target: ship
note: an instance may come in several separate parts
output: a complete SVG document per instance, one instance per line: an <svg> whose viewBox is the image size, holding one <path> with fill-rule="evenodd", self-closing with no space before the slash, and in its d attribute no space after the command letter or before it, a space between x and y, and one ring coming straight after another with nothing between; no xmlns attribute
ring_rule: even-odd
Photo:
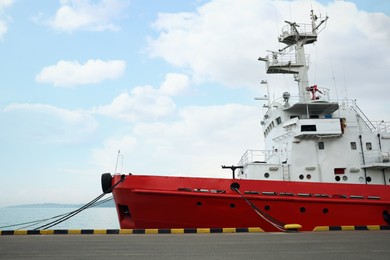
<svg viewBox="0 0 390 260"><path fill-rule="evenodd" d="M351 227L355 228L383 227L390 230L390 123L385 121L370 121L354 100L347 99L331 100L329 88L308 83L309 57L305 52L305 45L316 43L319 32L325 28L328 17L320 18L311 11L310 16L310 23L302 24L286 21L278 40L285 47L277 51L271 51L265 56L257 59L265 63L266 74L291 74L297 83L298 96L294 97L285 91L280 98L271 101L269 95L264 105L261 123L265 141L264 150L247 150L237 164L221 166L231 172L232 178L190 177L105 173L100 176L103 193L113 193L120 227L124 229L225 228L243 228L256 227L267 232L286 231L290 230L311 231L327 227Z"/></svg>

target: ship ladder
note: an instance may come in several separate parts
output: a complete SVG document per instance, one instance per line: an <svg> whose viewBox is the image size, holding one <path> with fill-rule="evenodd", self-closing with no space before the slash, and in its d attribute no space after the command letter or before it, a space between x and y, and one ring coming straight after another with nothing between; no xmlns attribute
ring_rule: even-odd
<svg viewBox="0 0 390 260"><path fill-rule="evenodd" d="M283 180L285 181L289 181L290 179L289 165L282 165L283 176Z"/></svg>

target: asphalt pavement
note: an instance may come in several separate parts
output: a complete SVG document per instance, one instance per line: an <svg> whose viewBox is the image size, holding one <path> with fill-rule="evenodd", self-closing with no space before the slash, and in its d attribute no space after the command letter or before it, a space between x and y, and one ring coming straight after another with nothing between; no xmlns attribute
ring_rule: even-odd
<svg viewBox="0 0 390 260"><path fill-rule="evenodd" d="M233 233L211 234L156 234L98 235L10 235L0 236L0 259L287 259L291 260L298 259L386 259L390 259L390 231L331 231L325 232L273 233Z"/></svg>

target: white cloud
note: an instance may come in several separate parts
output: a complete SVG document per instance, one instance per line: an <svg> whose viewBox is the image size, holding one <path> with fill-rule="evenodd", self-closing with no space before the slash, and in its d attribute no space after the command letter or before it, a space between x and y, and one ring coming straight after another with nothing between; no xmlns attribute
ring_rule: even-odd
<svg viewBox="0 0 390 260"><path fill-rule="evenodd" d="M126 68L126 62L121 60L112 60L108 61L96 60L88 60L85 64L81 64L77 61L67 61L61 60L54 65L43 68L41 72L36 77L36 81L42 83L50 83L56 86L74 86L84 84L96 84L107 79L115 79L123 75Z"/></svg>
<svg viewBox="0 0 390 260"><path fill-rule="evenodd" d="M165 78L165 80L160 87L160 92L169 96L173 96L178 95L187 91L190 83L189 77L188 76L184 74L174 73L168 73Z"/></svg>
<svg viewBox="0 0 390 260"><path fill-rule="evenodd" d="M218 106L200 107L196 106L183 108L172 122L159 121L143 123L135 123L128 134L107 138L102 147L94 150L92 154L92 161L103 171L108 171L112 172L116 154L119 148L123 157L123 171L141 174L197 176L230 177L232 172L222 170L220 164L236 164L245 150L250 148L259 149L260 145L260 135L258 131L253 131L260 126L255 119L258 115L258 111L256 107L232 104Z"/></svg>
<svg viewBox="0 0 390 260"><path fill-rule="evenodd" d="M14 1L12 0L0 0L0 9L3 9L1 8L6 7L12 5Z"/></svg>
<svg viewBox="0 0 390 260"><path fill-rule="evenodd" d="M11 114L14 122L23 122L23 126L20 130L18 128L14 131L20 131L20 134L25 138L44 142L57 143L72 143L82 141L89 138L88 135L96 129L98 124L95 119L86 112L81 110L70 110L62 109L51 105L41 104L13 103L6 106L3 110L3 112Z"/></svg>
<svg viewBox="0 0 390 260"><path fill-rule="evenodd" d="M112 171L117 150L120 150L124 160L123 172L170 175L227 177L232 173L221 170L220 164L234 164L238 162L240 156L249 148L259 148L261 136L258 131L252 131L260 127L257 119L259 110L255 107L237 104L229 104L217 106L193 106L177 107L174 101L174 97L188 91L191 83L187 74L168 73L158 89L151 86L141 86L133 88L129 93L123 93L116 97L111 104L94 109L93 113L128 121L129 123L121 133L107 138L100 148L94 149L92 153L92 163L96 164L102 171Z"/></svg>
<svg viewBox="0 0 390 260"><path fill-rule="evenodd" d="M114 137L110 137L105 140L101 149L93 149L91 157L91 163L98 166L100 172L109 172L113 173L116 166L116 160L119 159L118 164L117 173L123 171L122 164L122 158L117 158L119 150L121 154L131 154L137 148L138 144L138 140L134 137L129 135Z"/></svg>
<svg viewBox="0 0 390 260"><path fill-rule="evenodd" d="M383 98L379 93L386 93L390 75L386 71L390 66L390 59L386 53L390 53L389 34L387 29L390 25L389 18L382 14L375 14L359 11L354 4L344 1L336 1L326 6L314 2L296 1L259 1L255 0L239 1L213 0L200 7L193 13L159 14L154 26L159 33L158 37L149 41L149 54L153 57L159 57L180 68L189 69L191 80L212 81L234 87L253 87L265 78L264 65L256 59L268 53L264 50L276 50L285 45L277 43L277 38L285 20L310 23L309 14L311 7L318 13L327 14L330 18L325 29L319 36L319 41L313 46L306 46L311 58L310 81L318 83L321 87L334 88L335 82L349 81L351 90L363 99L368 98L377 100ZM236 164L244 151L249 148L261 149L260 112L256 107L231 104L221 106L189 107L178 107L165 115L170 115L169 122L161 120L143 121L138 118L132 117L132 125L127 135L117 136L105 143L103 147L95 150L103 158L104 150L115 151L123 140L132 140L128 150L124 151L125 171L162 175L169 174L188 176L222 176L219 164ZM278 86L271 93L288 91L293 91L295 84L291 75L266 76L272 87ZM143 97L146 92L153 93L154 97L165 95L169 97L181 89L165 83L158 89L143 86L138 89ZM124 95L128 105L138 95L134 92ZM132 114L125 111L136 113L132 105L117 114ZM386 106L386 100L383 100L382 115L390 112ZM183 77L180 86L186 86L187 79ZM376 85L376 90L367 95L367 88L374 89ZM109 170L112 165L99 165ZM181 77L172 77L174 82ZM97 158L94 163L100 164ZM369 111L373 112L372 108L368 107ZM167 75L166 82L170 81Z"/></svg>
<svg viewBox="0 0 390 260"><path fill-rule="evenodd" d="M336 98L336 90L340 94L345 87L343 83L348 82L349 97L358 98L365 103L365 99L381 98L377 93L386 93L390 75L387 70L390 66L388 55L390 51L390 18L382 13L370 13L358 10L354 4L347 1L336 1L323 5L313 1L265 1L249 0L243 1L213 0L199 7L194 13L160 13L153 26L159 33L158 37L149 41L149 56L162 58L169 63L188 70L192 73L190 77L195 80L212 81L231 87L257 87L261 80L267 78L271 88L271 95L280 95L285 91L296 92L296 85L291 75L265 75L264 65L256 59L267 54L266 50L277 50L285 45L276 42L282 27L286 25L283 20L295 21L299 23L310 23L309 11L313 8L316 13L330 16L325 30L320 33L318 42L313 46L307 46L307 53L310 53L311 67L309 71L309 81L332 90L332 97ZM381 106L380 110L387 111L386 106ZM377 89L367 93L367 89Z"/></svg>
<svg viewBox="0 0 390 260"><path fill-rule="evenodd" d="M160 33L159 38L149 41L149 49L151 57L161 57L170 63L180 67L188 68L192 71L194 80L207 80L219 82L229 86L257 86L259 66L257 59L260 50L259 44L271 43L269 37L264 38L264 34L269 36L276 26L270 27L267 20L262 32L259 29L265 17L276 16L271 2L251 0L245 1L232 1L220 0L210 2L198 8L196 13L184 13L172 14L160 13L154 25Z"/></svg>
<svg viewBox="0 0 390 260"><path fill-rule="evenodd" d="M11 19L9 16L5 15L4 14L4 10L12 5L15 2L12 0L0 0L0 38L1 40L6 33L7 33L8 29L7 24Z"/></svg>
<svg viewBox="0 0 390 260"><path fill-rule="evenodd" d="M99 31L110 30L112 31L119 30L119 27L112 22L121 17L127 8L129 1L121 0L103 0L93 3L97 1L85 0L60 0L61 5L54 16L49 23L52 27L58 30L65 31L85 30L90 31Z"/></svg>
<svg viewBox="0 0 390 260"><path fill-rule="evenodd" d="M3 36L4 35L5 35L7 31L7 27L3 21L0 21L0 40Z"/></svg>
<svg viewBox="0 0 390 260"><path fill-rule="evenodd" d="M175 110L176 106L172 99L168 96L160 94L158 90L150 86L135 87L130 93L122 93L113 100L111 104L99 107L94 109L95 113L104 115L132 122L153 120L169 115Z"/></svg>
<svg viewBox="0 0 390 260"><path fill-rule="evenodd" d="M330 88L332 91L332 97L336 98L336 92L339 98L346 97L356 99L367 115L374 120L386 118L389 112L385 95L379 94L387 92L386 82L390 82L390 75L388 71L390 67L390 34L388 29L390 26L390 17L377 13L369 13L357 10L353 4L342 1L337 1L328 5L325 9L330 17L325 30L319 36L319 42L310 49L312 62L310 74L312 81L317 81L321 86ZM375 106L371 105L374 100L378 104Z"/></svg>
<svg viewBox="0 0 390 260"><path fill-rule="evenodd" d="M167 73L164 81L158 89L151 86L139 86L132 89L129 93L125 92L120 94L113 100L111 104L98 107L94 109L95 113L117 118L131 122L154 120L169 116L176 111L176 105L172 98L173 97L184 93L189 90L190 81L187 75L178 73Z"/></svg>

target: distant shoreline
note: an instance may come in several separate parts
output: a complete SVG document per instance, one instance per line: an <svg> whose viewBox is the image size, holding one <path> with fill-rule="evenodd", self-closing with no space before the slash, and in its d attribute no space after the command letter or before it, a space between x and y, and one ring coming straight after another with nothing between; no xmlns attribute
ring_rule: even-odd
<svg viewBox="0 0 390 260"><path fill-rule="evenodd" d="M52 203L42 203L38 204L28 204L14 205L3 207L4 208L79 208L83 206L85 204L70 204ZM96 206L93 207L104 208L115 207L114 201L110 201L103 203Z"/></svg>

